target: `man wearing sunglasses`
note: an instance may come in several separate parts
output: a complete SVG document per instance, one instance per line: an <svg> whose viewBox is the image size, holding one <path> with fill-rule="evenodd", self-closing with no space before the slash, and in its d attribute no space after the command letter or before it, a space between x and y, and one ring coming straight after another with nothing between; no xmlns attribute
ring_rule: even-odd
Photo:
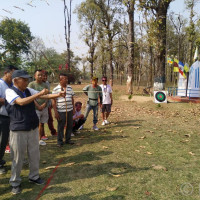
<svg viewBox="0 0 200 200"><path fill-rule="evenodd" d="M102 114L102 120L103 120L102 124L103 126L109 124L108 120L107 120L111 111L111 106L113 102L112 95L112 90L111 86L107 84L107 78L108 77L104 76L102 78L102 84L100 86L102 89L103 98L101 110Z"/></svg>

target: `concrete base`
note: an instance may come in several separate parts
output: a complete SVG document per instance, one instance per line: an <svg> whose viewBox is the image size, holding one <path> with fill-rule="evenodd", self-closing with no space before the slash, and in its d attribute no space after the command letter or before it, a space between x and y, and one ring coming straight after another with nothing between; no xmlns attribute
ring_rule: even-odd
<svg viewBox="0 0 200 200"><path fill-rule="evenodd" d="M177 102L190 103L188 102L195 103L200 103L200 98L196 97L190 97L192 98L187 97L173 96L168 96L167 99L169 102Z"/></svg>

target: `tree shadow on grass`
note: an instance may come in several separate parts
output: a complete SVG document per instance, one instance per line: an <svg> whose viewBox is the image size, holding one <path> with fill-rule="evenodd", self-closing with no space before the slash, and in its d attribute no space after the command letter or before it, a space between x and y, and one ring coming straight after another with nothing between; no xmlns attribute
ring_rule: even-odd
<svg viewBox="0 0 200 200"><path fill-rule="evenodd" d="M87 139L82 140L78 140L78 142L77 143L81 145L77 145L80 146L88 144L92 144L97 143L104 141L111 141L119 139L124 139L129 137L127 136L125 136L123 137L119 135L99 135L101 134L94 136ZM78 146L76 145L72 147L76 147Z"/></svg>
<svg viewBox="0 0 200 200"><path fill-rule="evenodd" d="M98 194L101 192L102 192L104 191L99 191L97 192L92 192L90 193L77 196L68 196L55 198L54 200L64 200L62 199L67 200L93 200L95 199L91 197ZM101 199L103 200L125 200L125 196L121 195L114 195L110 196L107 197Z"/></svg>
<svg viewBox="0 0 200 200"><path fill-rule="evenodd" d="M71 162L79 163L83 162L87 162L99 160L101 160L103 159L99 156L105 156L109 155L113 153L112 151L103 151L97 152L89 151L85 151L87 152L83 152L75 156L71 156L66 159L66 161Z"/></svg>
<svg viewBox="0 0 200 200"><path fill-rule="evenodd" d="M53 178L48 188L44 191L44 195L49 193L54 194L66 193L71 190L70 188L60 187L59 188L59 184L69 183L73 181L98 177L102 175L107 176L107 178L115 178L112 176L116 174L121 176L129 173L144 170L148 170L152 168L147 167L141 168L137 168L127 163L119 162L111 162L103 163L95 165L88 163L81 164L81 162L87 162L97 160L101 160L101 156L105 156L110 154L113 152L108 151L92 152L88 151L88 152L81 153L75 156L72 156L68 158L63 158L61 165L57 169L53 175ZM22 181L22 189L30 189L23 192L18 196L6 195L5 200L16 199L27 199L31 200L36 198L44 186L39 186L29 183L27 177L22 176L23 180ZM67 196L63 199L75 200L84 199L90 200L92 195L96 193L91 193L78 196ZM54 169L50 169L50 170L40 173L41 177L45 179L46 183L51 176ZM3 194L10 193L11 188L6 185L3 189ZM75 164L68 166L69 160L70 162L74 161ZM118 199L123 199L123 196L114 196ZM112 197L107 197L107 199L112 199ZM62 199L60 196L56 199ZM29 196L31 192L31 197Z"/></svg>
<svg viewBox="0 0 200 200"><path fill-rule="evenodd" d="M112 126L115 127L120 127L120 128L132 126L132 127L136 126L140 127L142 125L138 122L143 122L146 120L129 120L125 121L120 121L116 122L116 124Z"/></svg>
<svg viewBox="0 0 200 200"><path fill-rule="evenodd" d="M96 152L90 151L86 151L74 156L70 156L62 159L64 160L61 162L61 166L64 162L64 164L72 163L79 164L83 162L89 162L93 161L102 160L101 156L105 156L109 155L113 153L112 151L104 151ZM41 170L44 169L49 166L57 166L59 161L60 160L54 159L53 158L50 162L49 160L47 164L40 164L40 168Z"/></svg>
<svg viewBox="0 0 200 200"><path fill-rule="evenodd" d="M17 195L13 195L9 192L11 191L11 187L9 187L7 188L7 192L3 194L10 193L10 195L8 198L4 198L4 200L35 200L38 196L39 198L40 191L43 189L44 185L40 186L35 185L25 181L26 182L22 182L22 193L21 193ZM43 194L48 194L55 195L65 193L71 191L71 189L70 188L62 187L53 187L49 186L51 187L47 187L47 189L40 195L41 199ZM24 192L25 189L29 189L29 191ZM31 197L30 195L31 192Z"/></svg>
<svg viewBox="0 0 200 200"><path fill-rule="evenodd" d="M121 195L113 195L100 199L103 200L125 200L125 196Z"/></svg>
<svg viewBox="0 0 200 200"><path fill-rule="evenodd" d="M91 197L93 196L99 193L100 192L92 192L90 193L77 196L68 196L55 198L54 200L64 200L62 199L67 200L91 200L95 199Z"/></svg>
<svg viewBox="0 0 200 200"><path fill-rule="evenodd" d="M110 141L120 139L125 139L129 137L130 136L123 136L123 137L119 135L108 135L108 133L104 134L100 134L94 133L95 134L91 133L93 134L81 135L77 137L72 138L72 139L75 143L74 145L64 144L63 147L59 148L55 142L51 141L52 142L48 142L47 146L42 147L40 148L45 150L43 151L48 151L48 155L50 153L54 154L55 152L55 151L59 153L66 153L69 149L73 149L81 147L84 145L91 144L99 143L103 141Z"/></svg>
<svg viewBox="0 0 200 200"><path fill-rule="evenodd" d="M66 182L68 183L72 181L97 177L103 175L107 175L109 179L110 178L113 178L113 175L118 174L116 175L120 176L133 172L135 172L143 170L148 170L152 168L147 167L141 168L137 168L127 163L115 162L107 162L109 163L105 163L97 165L93 165L89 163L83 164L75 164L71 166L63 166L58 168L60 169L56 172L57 174L54 178L54 180L57 184ZM62 175L65 174L65 176Z"/></svg>

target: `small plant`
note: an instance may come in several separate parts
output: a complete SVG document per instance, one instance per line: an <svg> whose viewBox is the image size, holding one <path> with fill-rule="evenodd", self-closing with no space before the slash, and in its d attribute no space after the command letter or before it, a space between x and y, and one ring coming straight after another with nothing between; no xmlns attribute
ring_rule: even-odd
<svg viewBox="0 0 200 200"><path fill-rule="evenodd" d="M133 96L131 93L128 97L129 100L131 100Z"/></svg>
<svg viewBox="0 0 200 200"><path fill-rule="evenodd" d="M157 107L160 108L161 106L161 104L157 104Z"/></svg>

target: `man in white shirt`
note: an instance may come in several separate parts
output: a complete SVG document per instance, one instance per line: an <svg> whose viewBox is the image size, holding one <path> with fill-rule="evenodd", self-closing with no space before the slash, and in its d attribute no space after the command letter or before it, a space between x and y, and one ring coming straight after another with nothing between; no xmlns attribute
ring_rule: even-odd
<svg viewBox="0 0 200 200"><path fill-rule="evenodd" d="M82 103L78 101L78 102L75 103L75 113L73 117L73 133L76 133L79 128L84 124L86 120L85 120L84 116L81 112L82 107Z"/></svg>
<svg viewBox="0 0 200 200"><path fill-rule="evenodd" d="M104 76L102 78L102 84L100 86L102 89L103 98L101 110L102 114L102 120L103 120L102 124L103 126L107 124L109 124L108 120L107 120L111 111L111 106L113 102L112 95L112 90L111 86L107 84L107 78L108 77Z"/></svg>
<svg viewBox="0 0 200 200"><path fill-rule="evenodd" d="M8 143L9 133L10 130L9 129L10 119L6 110L5 105L5 92L8 88L12 87L12 75L13 71L17 69L17 68L11 65L4 70L4 74L2 78L0 80L0 174L4 174L6 171L4 166L6 162L3 159L7 143Z"/></svg>
<svg viewBox="0 0 200 200"><path fill-rule="evenodd" d="M60 97L56 99L52 100L52 104L55 114L55 118L57 119L58 123L57 134L58 132L57 138L57 142L59 147L62 147L64 143L63 141L64 135L64 129L66 126L65 140L65 144L69 144L73 145L75 143L71 141L71 137L73 125L73 114L75 113L74 100L73 95L74 97L74 93L71 86L67 84L68 82L68 78L66 74L63 73L59 75L59 85L53 89L52 94L56 94L64 90L66 91L66 95L64 99L64 97ZM67 121L66 123L66 119L67 117ZM67 111L67 115L66 113Z"/></svg>

